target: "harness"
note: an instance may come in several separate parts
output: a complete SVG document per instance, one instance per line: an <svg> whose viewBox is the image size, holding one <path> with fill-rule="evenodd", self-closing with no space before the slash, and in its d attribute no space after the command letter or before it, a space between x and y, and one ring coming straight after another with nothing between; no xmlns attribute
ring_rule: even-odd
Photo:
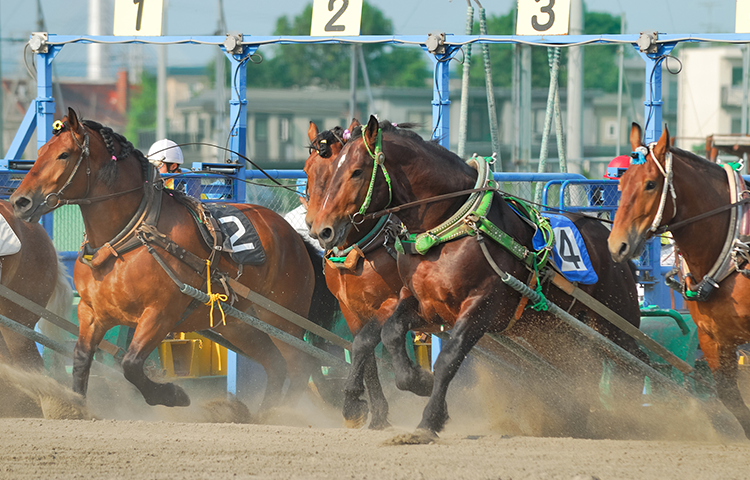
<svg viewBox="0 0 750 480"><path fill-rule="evenodd" d="M682 256L677 257L675 266L668 274L665 281L667 285L681 293L687 301L707 301L715 289L719 288L719 284L733 273L738 272L750 278L750 270L744 268L750 261L750 234L747 223L748 209L747 205L743 205L740 211L736 208L730 208L730 220L728 230L723 247L715 263L701 281L693 286L688 285L686 279L693 279L687 264ZM746 190L744 182L740 174L729 165L725 164L724 169L727 175L730 195L730 204L735 204L750 197L750 192Z"/></svg>
<svg viewBox="0 0 750 480"><path fill-rule="evenodd" d="M381 218L369 232L359 240L350 246L341 250L335 247L325 254L326 263L334 268L351 270L355 270L360 258L364 258L366 254L382 247L396 260L397 253L393 246L399 234L403 228L399 219L395 215L391 214Z"/></svg>

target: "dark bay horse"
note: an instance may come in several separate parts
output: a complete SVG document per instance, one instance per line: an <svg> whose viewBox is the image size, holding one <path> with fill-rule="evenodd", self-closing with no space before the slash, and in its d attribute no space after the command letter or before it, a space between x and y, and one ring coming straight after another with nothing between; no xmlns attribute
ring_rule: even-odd
<svg viewBox="0 0 750 480"><path fill-rule="evenodd" d="M633 124L630 136L631 147L639 158L633 160L620 181L621 201L609 239L610 252L617 262L637 257L645 242L655 233L669 229L682 259L681 284L687 299L687 306L698 328L700 347L713 373L719 398L740 423L746 435L750 439L750 412L743 400L737 385L738 364L736 346L750 341L750 273L747 269L747 255L742 253L744 243L734 245L736 223L742 221L742 206L737 207L737 218L728 206L732 201L729 173L716 164L688 152L672 147L666 126L658 142L647 147L642 143L640 126ZM726 261L725 268L716 268Z"/></svg>
<svg viewBox="0 0 750 480"><path fill-rule="evenodd" d="M405 286L400 291L398 307L382 328L382 341L393 357L397 387L430 397L415 436L407 441L430 441L443 427L448 418L446 395L449 384L468 353L486 332L504 332L530 339L541 354L553 359L554 364L566 363L584 374L591 370L590 381L597 382L602 369L592 365L582 365L578 355L584 347L574 351L559 348L564 335L551 313L526 309L518 322L511 324L521 299L519 294L503 283L488 264L475 237L464 237L436 245L423 255L398 254L398 269ZM344 244L353 227L354 218L365 202L370 202L368 212L473 188L477 180L477 171L453 153L433 142L426 142L416 134L370 118L365 128L355 132L336 160L322 205L314 220L311 231L326 249ZM609 231L593 218L572 216L584 239L599 279L597 284L579 286L637 326L640 320L635 282L632 272L624 265L613 262L604 246ZM409 233L421 233L446 221L462 207L468 195L418 205L398 212ZM434 365L434 376L412 364L406 354L404 340L408 330L439 331L453 328ZM634 354L643 357L634 341L599 317L596 313L546 282L543 291L548 298ZM523 245L530 246L534 230L512 210L503 197L495 194L487 218ZM522 279L530 278L528 269L504 248L489 241L487 246L495 263L511 274ZM387 168L388 180L376 164L376 160Z"/></svg>
<svg viewBox="0 0 750 480"><path fill-rule="evenodd" d="M72 307L73 294L65 267L61 262L51 240L41 224L24 222L14 217L12 205L6 201L0 201L0 212L20 241L21 247L17 253L0 257L0 283L39 305L46 305L49 310L66 319ZM34 341L0 326L0 359L7 363L33 370L43 370L44 364ZM0 297L0 314L33 329L40 318L33 314L4 298Z"/></svg>
<svg viewBox="0 0 750 480"><path fill-rule="evenodd" d="M364 393L366 382L372 413L369 428L380 429L388 427L388 406L379 380L375 355L375 349L379 343L382 324L391 316L397 304L399 291L403 285L397 271L395 260L382 245L382 239L376 248L368 248L351 269L329 262L325 262L325 278L329 289L337 298L347 324L354 337L352 348L352 368L346 383L343 413L347 427L356 428L362 426L367 419L369 405L359 397ZM340 127L320 132L315 124L311 122L308 132L311 153L306 161L304 169L308 178L308 197L306 223L311 225L321 206L327 185L333 172L334 161L343 147L348 135L360 123L355 120L346 131ZM343 250L357 243L374 229L376 221L369 221L351 231L342 245Z"/></svg>
<svg viewBox="0 0 750 480"><path fill-rule="evenodd" d="M171 383L155 383L143 371L144 360L170 332L203 330L210 327L209 308L183 294L158 261L158 256L176 278L199 289L206 289L206 269L188 265L177 257L193 255L202 262L210 257L211 250L203 240L193 214L179 198L179 194L162 188L162 183L145 157L122 136L93 121L81 121L70 108L66 117L56 123L55 134L39 151L37 160L11 199L17 217L33 222L62 203L75 203L80 206L89 247L101 257L91 257L90 263L76 262L74 280L81 298L78 308L80 332L75 348L73 390L85 395L93 355L105 332L117 324L135 328L133 339L122 361L124 376L137 387L149 405L189 406L189 398L181 388ZM311 259L315 256L292 227L276 213L259 206L236 204L237 208L250 219L265 250L266 261L259 265L244 265L241 270L225 253L215 256L211 272L221 271L267 298L303 316L310 311L315 275ZM223 324L217 311L214 330L261 364L266 369L268 380L261 410L280 404L285 379L291 379L284 401L294 401L306 388L311 371L320 364L298 350L228 316ZM156 230L178 245L173 250L186 249L184 255L171 254L158 244L151 245L152 254L142 243L120 253L111 244L150 217L157 200L162 203L155 223ZM300 337L305 331L281 318L240 298L236 308L248 311L267 323ZM310 312L313 322L325 318L324 312ZM213 291L221 288L216 282Z"/></svg>

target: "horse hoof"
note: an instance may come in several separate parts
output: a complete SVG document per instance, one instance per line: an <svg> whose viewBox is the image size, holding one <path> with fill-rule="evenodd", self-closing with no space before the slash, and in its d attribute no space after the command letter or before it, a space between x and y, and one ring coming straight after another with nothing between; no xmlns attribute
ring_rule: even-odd
<svg viewBox="0 0 750 480"><path fill-rule="evenodd" d="M386 420L388 419L377 419L373 418L370 423L371 424L367 427L371 430L384 430L390 428L391 428L391 424Z"/></svg>
<svg viewBox="0 0 750 480"><path fill-rule="evenodd" d="M160 384L154 393L154 395L148 396L144 395L144 398L150 406L161 405L172 407L188 407L191 403L190 398L182 388L172 383L167 383L163 384Z"/></svg>
<svg viewBox="0 0 750 480"><path fill-rule="evenodd" d="M343 414L346 428L354 429L361 428L366 422L369 411L367 402L360 399L355 399L346 401L343 410Z"/></svg>
<svg viewBox="0 0 750 480"><path fill-rule="evenodd" d="M437 433L424 429L417 429L415 432L407 434L398 435L384 442L384 445L423 445L435 443L438 438Z"/></svg>
<svg viewBox="0 0 750 480"><path fill-rule="evenodd" d="M427 397L431 396L433 388L434 380L433 374L424 370L420 369L415 381L411 383L410 388L411 391L418 396Z"/></svg>

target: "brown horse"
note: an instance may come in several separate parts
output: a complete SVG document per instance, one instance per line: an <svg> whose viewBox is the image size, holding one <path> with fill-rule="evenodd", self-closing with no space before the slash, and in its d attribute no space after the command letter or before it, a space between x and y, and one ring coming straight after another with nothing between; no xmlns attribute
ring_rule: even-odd
<svg viewBox="0 0 750 480"><path fill-rule="evenodd" d="M407 441L428 441L443 428L448 418L446 399L448 386L467 354L486 332L508 332L527 339L557 364L567 362L575 369L577 363L570 351L559 351L559 342L563 336L554 317L545 311L525 310L519 321L510 325L522 298L494 273L474 236L465 236L435 246L423 255L398 254L398 270L404 283L396 310L383 326L382 341L392 355L397 387L430 397L415 436ZM343 244L353 228L354 216L369 202L369 212L475 187L478 172L457 156L434 142L425 142L415 133L393 127L389 122L378 123L372 116L361 132L357 131L338 156L322 207L316 216L311 231L327 249ZM596 284L580 287L637 326L640 320L634 276L626 266L614 263L606 250L596 246L604 244L608 231L596 219L572 216L585 241L599 280ZM423 232L449 219L462 207L468 194L401 209L399 216L409 232ZM408 330L438 331L453 328L434 365L434 375L413 365L406 354L404 338ZM633 340L625 336L588 308L549 284L545 284L544 292L547 297L636 355L642 356ZM488 219L523 245L530 245L534 231L500 195L494 195ZM514 276L526 278L530 275L525 265L500 245L490 242L487 246L495 263ZM379 165L387 166L388 181L379 173L373 174L376 157ZM578 364L578 370L584 373L595 368ZM598 379L600 369L589 376Z"/></svg>
<svg viewBox="0 0 750 480"><path fill-rule="evenodd" d="M382 324L391 316L397 304L399 291L403 285L397 271L395 260L382 245L382 239L376 248L368 248L352 268L338 267L330 261L325 263L325 278L329 289L337 298L347 324L354 337L352 348L352 368L346 383L343 413L347 426L354 428L363 426L368 414L368 403L359 398L364 392L366 382L372 413L370 429L382 429L388 427L388 405L379 382L375 353L375 349L379 343ZM333 162L343 147L346 135L344 129L340 127L320 132L315 124L311 122L308 132L311 153L304 166L308 179L308 197L306 223L311 225L319 210L333 169ZM357 243L371 233L377 222L369 221L351 231L341 248L346 248ZM351 132L360 123L354 120L347 130Z"/></svg>
<svg viewBox="0 0 750 480"><path fill-rule="evenodd" d="M93 354L106 331L116 325L125 325L135 328L133 339L122 361L124 376L137 387L149 405L186 406L190 400L181 388L173 384L155 383L144 374L143 365L146 358L170 332L203 330L210 327L209 308L182 294L170 275L197 288L205 288L205 269L184 263L180 258L209 259L212 250L206 246L192 212L180 200L180 193L162 189L162 182L144 156L121 135L93 121L81 121L73 110L69 109L68 116L55 126L55 134L39 151L37 160L11 199L17 217L33 222L62 203L79 203L84 222L89 250L95 254L87 264L77 261L73 278L81 298L78 309L80 332L75 348L73 375L74 390L85 395ZM309 313L314 285L313 255L293 228L276 213L258 206L237 204L238 208L254 225L267 256L264 264L239 267L225 253L215 256L211 272L222 271L265 297L303 316ZM290 384L284 398L292 403L304 390L316 362L298 350L266 335L229 316L224 324L216 311L214 330L264 366L268 379L261 410L280 404L285 379L289 376ZM162 206L155 222L156 231L175 243L167 250L158 243L148 245L153 253L142 243L118 252L116 240L136 228L143 239L142 218L153 218L154 206L159 200ZM265 322L300 337L304 331L279 317L240 298L236 308L249 311ZM321 312L310 312L314 321L326 316Z"/></svg>
<svg viewBox="0 0 750 480"><path fill-rule="evenodd" d="M634 152L642 154L639 160L634 160L620 180L621 201L609 239L610 252L617 262L637 257L645 242L657 232L669 229L684 263L681 278L687 299L687 306L698 328L700 347L713 373L719 398L740 423L750 439L750 412L744 402L737 385L738 362L736 356L736 346L750 341L750 282L746 262L740 253L728 266L726 277L722 281L714 267L733 254L724 245L735 238L734 226L731 221L733 214L726 206L731 204L729 178L726 171L717 165L691 153L671 147L669 133L666 126L658 142L647 147L642 144L640 126L633 124L629 140Z"/></svg>
<svg viewBox="0 0 750 480"><path fill-rule="evenodd" d="M0 201L0 212L20 241L21 247L17 253L0 257L0 283L39 305L46 305L49 310L63 317L67 317L72 307L73 296L66 268L61 262L51 240L42 226L37 223L32 224L21 221L14 216L11 204L6 201ZM7 363L34 370L41 370L44 364L34 341L0 326L1 337L0 342L0 359ZM33 329L40 318L5 298L0 298L0 314Z"/></svg>

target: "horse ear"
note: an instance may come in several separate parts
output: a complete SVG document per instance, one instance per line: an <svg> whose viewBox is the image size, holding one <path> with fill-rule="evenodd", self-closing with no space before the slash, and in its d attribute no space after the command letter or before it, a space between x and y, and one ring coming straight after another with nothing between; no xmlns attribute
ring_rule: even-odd
<svg viewBox="0 0 750 480"><path fill-rule="evenodd" d="M357 127L361 126L361 124L358 119L354 118L353 118L348 128L349 132L351 132Z"/></svg>
<svg viewBox="0 0 750 480"><path fill-rule="evenodd" d="M668 151L671 145L670 142L670 137L667 126L665 123L664 129L662 133L660 138L657 143L654 147L654 155L658 158L663 158L664 154Z"/></svg>
<svg viewBox="0 0 750 480"><path fill-rule="evenodd" d="M637 123L633 122L631 127L630 138L630 142L632 151L635 151L637 147L642 146L642 142L641 141L642 137L642 133L641 128Z"/></svg>
<svg viewBox="0 0 750 480"><path fill-rule="evenodd" d="M308 130L308 137L311 142L318 136L319 132L317 125L313 122L311 120Z"/></svg>
<svg viewBox="0 0 750 480"><path fill-rule="evenodd" d="M374 151L375 145L377 141L377 136L379 128L378 122L375 116L371 115L365 128L364 139L370 149L370 151Z"/></svg>
<svg viewBox="0 0 750 480"><path fill-rule="evenodd" d="M68 110L68 122L69 126L72 131L76 131L78 130L80 126L80 122L76 113L73 109L69 107Z"/></svg>

